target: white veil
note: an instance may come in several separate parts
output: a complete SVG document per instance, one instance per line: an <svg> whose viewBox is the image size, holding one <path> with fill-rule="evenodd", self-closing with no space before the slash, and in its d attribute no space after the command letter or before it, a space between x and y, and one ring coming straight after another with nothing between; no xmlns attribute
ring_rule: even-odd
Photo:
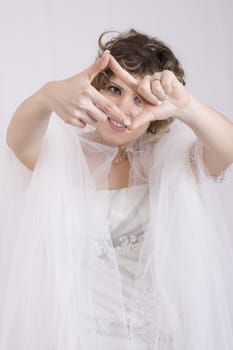
<svg viewBox="0 0 233 350"><path fill-rule="evenodd" d="M213 181L202 164L201 146L190 129L178 121L157 136L146 135L127 149L131 166L130 187L148 182L150 202L149 222L145 228L145 237L141 248L136 277L129 304L125 305L122 293L122 282L107 220L108 202L108 172L118 149L103 144L94 138L91 132L84 133L64 124L54 116L51 120L37 164L33 173L22 167L8 149L4 150L4 170L1 174L0 283L0 350L82 350L112 348L113 339L129 339L129 324L131 337L137 340L132 348L156 350L233 350L233 344L233 250L221 210L213 193Z"/></svg>

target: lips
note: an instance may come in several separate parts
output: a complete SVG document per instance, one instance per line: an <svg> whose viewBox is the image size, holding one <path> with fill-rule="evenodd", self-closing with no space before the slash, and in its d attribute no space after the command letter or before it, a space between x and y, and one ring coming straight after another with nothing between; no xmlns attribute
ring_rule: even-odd
<svg viewBox="0 0 233 350"><path fill-rule="evenodd" d="M114 120L110 118L108 118L109 124L112 129L117 131L120 132L124 132L126 127L125 125Z"/></svg>

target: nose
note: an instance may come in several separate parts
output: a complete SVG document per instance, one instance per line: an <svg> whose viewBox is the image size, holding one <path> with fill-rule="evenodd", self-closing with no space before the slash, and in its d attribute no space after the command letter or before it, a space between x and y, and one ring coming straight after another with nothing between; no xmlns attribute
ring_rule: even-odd
<svg viewBox="0 0 233 350"><path fill-rule="evenodd" d="M120 96L116 104L117 104L117 106L123 113L129 117L133 116L133 104L132 97L128 96L124 95L126 96Z"/></svg>

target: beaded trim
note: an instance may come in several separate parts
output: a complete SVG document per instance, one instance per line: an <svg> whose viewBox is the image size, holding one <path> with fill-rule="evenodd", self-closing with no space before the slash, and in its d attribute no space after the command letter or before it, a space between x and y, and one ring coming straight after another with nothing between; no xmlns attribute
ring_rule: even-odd
<svg viewBox="0 0 233 350"><path fill-rule="evenodd" d="M191 168L193 172L198 183L201 183L201 177L203 177L201 173L201 166L207 178L211 179L216 183L222 183L225 181L226 177L230 170L230 168L229 168L224 171L223 171L216 175L210 175L208 171L203 163L203 159L202 155L203 147L198 139L192 145L190 148L188 157Z"/></svg>

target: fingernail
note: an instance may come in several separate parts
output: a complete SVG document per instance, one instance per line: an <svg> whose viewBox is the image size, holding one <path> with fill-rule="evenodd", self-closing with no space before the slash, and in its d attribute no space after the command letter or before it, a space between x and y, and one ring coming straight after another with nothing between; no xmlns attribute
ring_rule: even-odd
<svg viewBox="0 0 233 350"><path fill-rule="evenodd" d="M128 118L124 118L123 122L126 127L127 125L127 127L131 125L131 120Z"/></svg>
<svg viewBox="0 0 233 350"><path fill-rule="evenodd" d="M159 99L156 104L158 105L162 105L160 104L162 103Z"/></svg>
<svg viewBox="0 0 233 350"><path fill-rule="evenodd" d="M110 52L110 50L105 50L103 54L104 55L111 53Z"/></svg>

